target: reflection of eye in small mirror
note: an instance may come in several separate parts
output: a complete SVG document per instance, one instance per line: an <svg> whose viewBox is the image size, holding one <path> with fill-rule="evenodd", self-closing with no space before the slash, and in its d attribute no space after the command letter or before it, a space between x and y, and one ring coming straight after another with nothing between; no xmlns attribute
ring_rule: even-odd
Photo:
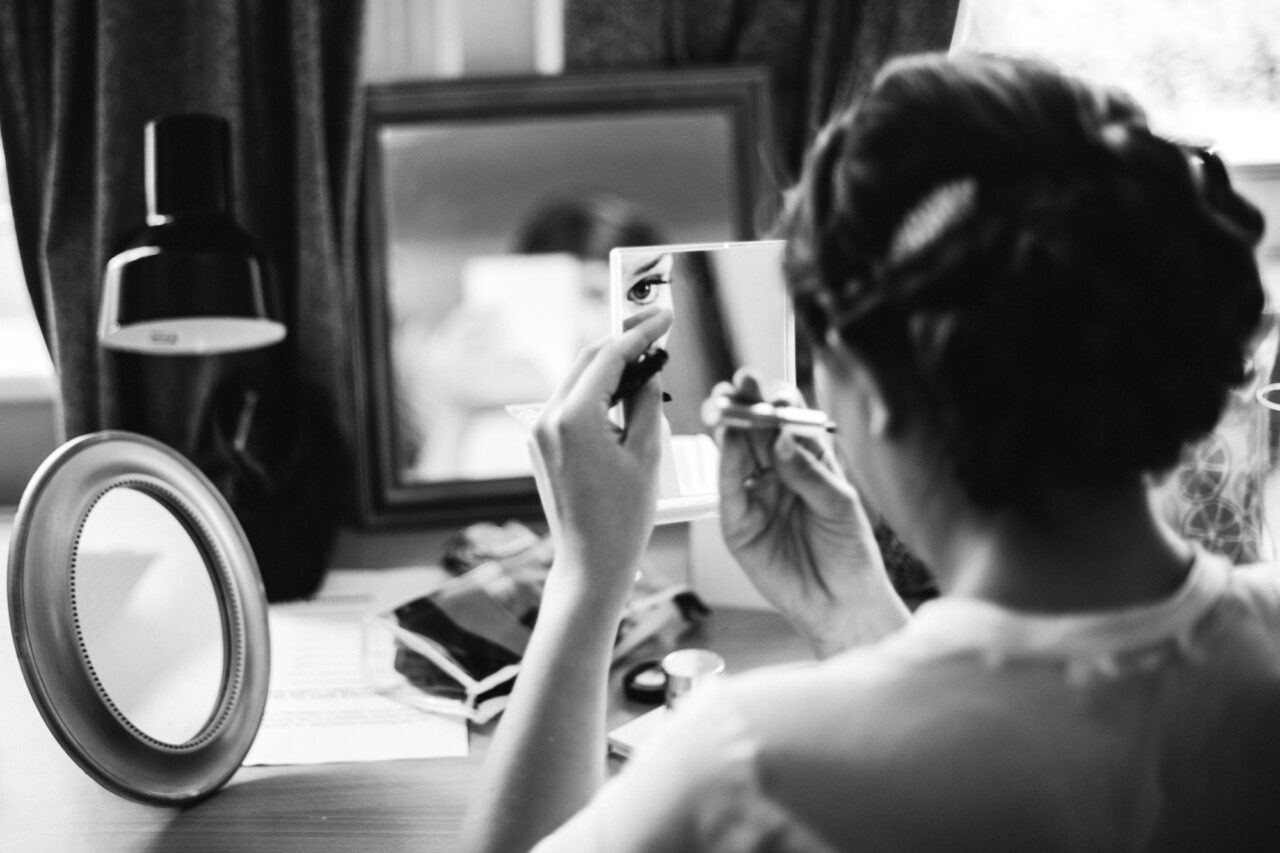
<svg viewBox="0 0 1280 853"><path fill-rule="evenodd" d="M124 721L156 740L174 745L190 741L202 730L215 711L223 678L225 637L216 594L205 559L178 518L157 499L135 488L117 487L106 492L92 507L79 530L71 573L72 613L83 653L96 681Z"/></svg>
<svg viewBox="0 0 1280 853"><path fill-rule="evenodd" d="M650 252L620 254L620 276L616 288L622 319L622 329L629 328L635 316L643 310L654 307L675 311L672 283L676 255L670 252ZM669 334L655 343L656 347L665 347Z"/></svg>
<svg viewBox="0 0 1280 853"><path fill-rule="evenodd" d="M717 382L730 380L738 366L751 366L767 378L796 382L793 324L782 273L782 241L756 241L727 244L688 244L616 249L610 254L612 324L616 333L630 327L630 317L655 304L672 310L674 317L670 331L657 344L668 351L669 359L659 378L670 399L663 406L670 440L665 443L660 477L659 522L686 520L714 514L717 509L718 450L701 416L702 404Z"/></svg>

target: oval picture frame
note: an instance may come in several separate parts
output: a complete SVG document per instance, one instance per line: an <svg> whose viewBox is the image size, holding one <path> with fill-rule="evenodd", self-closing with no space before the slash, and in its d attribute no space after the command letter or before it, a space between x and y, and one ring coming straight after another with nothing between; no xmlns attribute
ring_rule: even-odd
<svg viewBox="0 0 1280 853"><path fill-rule="evenodd" d="M253 552L228 503L200 470L170 447L146 436L122 431L104 431L77 437L58 448L41 465L25 489L15 517L8 564L8 597L12 635L27 688L51 733L71 758L102 786L126 798L154 804L189 804L214 794L240 767L256 735L266 703L270 661L266 597ZM135 488L159 502L179 520L204 558L218 601L224 641L223 674L214 710L198 732L181 744L169 744L148 736L121 714L98 683L79 638L72 603L72 575L78 538L92 507L110 490L121 487Z"/></svg>

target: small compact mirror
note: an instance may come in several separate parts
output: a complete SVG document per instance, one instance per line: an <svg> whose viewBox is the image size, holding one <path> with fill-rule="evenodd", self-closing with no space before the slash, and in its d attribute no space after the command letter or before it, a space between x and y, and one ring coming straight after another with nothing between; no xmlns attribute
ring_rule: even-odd
<svg viewBox="0 0 1280 853"><path fill-rule="evenodd" d="M228 504L198 469L170 448L149 438L124 432L101 432L75 439L54 452L31 479L18 509L9 559L9 605L14 641L29 690L49 728L69 755L98 782L121 795L146 802L187 803L214 793L240 765L256 733L266 700L269 656L265 597L253 554Z"/></svg>
<svg viewBox="0 0 1280 853"><path fill-rule="evenodd" d="M713 244L686 244L614 249L610 254L611 314L614 331L621 333L631 316L654 304L669 308L674 314L673 326L657 345L668 352L668 361L660 374L662 386L671 399L663 404L670 437L664 443L657 518L658 524L714 516L718 510L718 450L702 417L702 405L718 382L731 380L738 366L751 366L767 378L796 383L794 324L782 272L783 241L769 240Z"/></svg>

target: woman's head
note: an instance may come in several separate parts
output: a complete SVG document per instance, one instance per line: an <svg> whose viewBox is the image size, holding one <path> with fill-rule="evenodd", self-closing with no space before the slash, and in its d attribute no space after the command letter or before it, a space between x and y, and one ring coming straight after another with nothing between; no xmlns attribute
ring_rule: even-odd
<svg viewBox="0 0 1280 853"><path fill-rule="evenodd" d="M1127 96L1090 85L1029 61L977 56L926 56L900 60L885 68L866 97L832 122L817 141L783 217L787 273L802 324L818 347L842 345L870 366L895 408L920 421L969 498L988 508L1023 505L1050 488L1102 491L1174 465L1184 443L1213 429L1230 390L1244 378L1246 352L1259 324L1264 299L1253 251L1263 227L1258 212L1232 190L1219 161L1151 134L1141 111Z"/></svg>
<svg viewBox="0 0 1280 853"><path fill-rule="evenodd" d="M584 260L607 261L610 250L616 247L656 245L664 242L657 228L638 205L622 197L607 193L599 192L553 198L545 202L533 211L516 237L514 250L519 253L567 253Z"/></svg>

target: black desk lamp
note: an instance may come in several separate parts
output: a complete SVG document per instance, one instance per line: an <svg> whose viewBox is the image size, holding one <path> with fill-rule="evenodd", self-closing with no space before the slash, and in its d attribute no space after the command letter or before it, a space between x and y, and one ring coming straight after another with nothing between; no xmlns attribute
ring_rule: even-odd
<svg viewBox="0 0 1280 853"><path fill-rule="evenodd" d="M255 242L230 215L229 123L209 114L170 115L147 123L145 141L147 224L105 268L98 332L99 343L111 349L151 354L202 355L242 351L269 346L285 338L285 326L271 317L265 295L263 263Z"/></svg>
<svg viewBox="0 0 1280 853"><path fill-rule="evenodd" d="M229 122L213 115L181 114L154 119L145 128L146 222L105 265L97 337L105 352L102 391L110 426L157 438L195 463L227 499L249 538L271 601L307 594L319 583L336 523L335 488L327 479L334 453L325 421L315 414L293 372L290 354L278 345L286 336L286 327L271 315L274 306L266 262L254 239L233 218Z"/></svg>

